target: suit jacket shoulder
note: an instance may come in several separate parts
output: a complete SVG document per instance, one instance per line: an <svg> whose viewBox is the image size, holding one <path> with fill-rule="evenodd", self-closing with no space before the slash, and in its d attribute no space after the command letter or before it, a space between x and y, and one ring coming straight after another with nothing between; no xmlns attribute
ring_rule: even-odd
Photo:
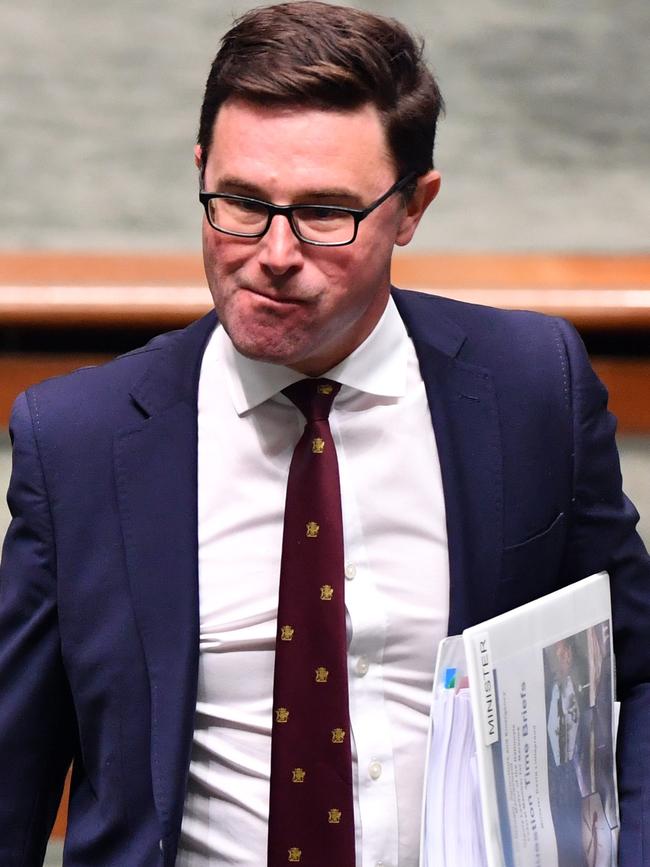
<svg viewBox="0 0 650 867"><path fill-rule="evenodd" d="M48 434L67 441L78 432L98 431L140 420L143 415L180 400L191 402L196 396L196 386L204 346L216 323L216 317L211 313L185 328L156 336L147 344L101 365L81 368L68 374L46 380L27 389L26 398L37 428L43 429L46 418Z"/></svg>

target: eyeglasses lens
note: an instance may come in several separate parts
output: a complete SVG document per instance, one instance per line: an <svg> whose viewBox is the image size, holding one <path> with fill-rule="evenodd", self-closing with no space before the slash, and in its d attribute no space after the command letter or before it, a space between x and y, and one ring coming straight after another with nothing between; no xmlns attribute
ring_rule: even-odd
<svg viewBox="0 0 650 867"><path fill-rule="evenodd" d="M292 212L293 225L298 235L307 241L325 244L334 244L347 243L354 237L355 229L354 217L350 214L325 207L306 207L295 208ZM209 213L210 221L215 228L240 235L256 237L265 231L269 218L269 211L265 205L254 201L238 198L220 197L209 200Z"/></svg>
<svg viewBox="0 0 650 867"><path fill-rule="evenodd" d="M215 227L226 231L241 234L249 234L253 236L261 232L265 229L268 218L268 212L264 205L245 200L225 198L216 198L209 201L210 220Z"/></svg>
<svg viewBox="0 0 650 867"><path fill-rule="evenodd" d="M354 237L355 223L353 216L348 213L322 207L303 207L293 211L294 224L299 234L305 239L326 244L348 242Z"/></svg>

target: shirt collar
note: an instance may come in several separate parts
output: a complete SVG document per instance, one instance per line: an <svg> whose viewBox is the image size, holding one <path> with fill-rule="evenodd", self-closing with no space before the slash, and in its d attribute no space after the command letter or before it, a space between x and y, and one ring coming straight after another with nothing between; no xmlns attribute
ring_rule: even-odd
<svg viewBox="0 0 650 867"><path fill-rule="evenodd" d="M323 375L355 390L385 397L402 397L406 391L408 334L392 298L391 297L380 319L367 339L347 357ZM242 415L280 392L289 385L303 378L302 374L285 366L249 359L237 351L223 327L219 326L214 335L217 344L217 353L223 363L229 390L237 414Z"/></svg>

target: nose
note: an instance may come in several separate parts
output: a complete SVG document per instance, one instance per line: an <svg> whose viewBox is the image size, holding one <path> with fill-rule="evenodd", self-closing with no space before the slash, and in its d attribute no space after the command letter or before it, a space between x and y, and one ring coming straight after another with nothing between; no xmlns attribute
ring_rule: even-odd
<svg viewBox="0 0 650 867"><path fill-rule="evenodd" d="M281 274L301 266L303 261L302 242L294 235L288 219L283 214L276 214L271 221L271 224L267 232L259 241L259 261L262 266L268 268L273 274Z"/></svg>

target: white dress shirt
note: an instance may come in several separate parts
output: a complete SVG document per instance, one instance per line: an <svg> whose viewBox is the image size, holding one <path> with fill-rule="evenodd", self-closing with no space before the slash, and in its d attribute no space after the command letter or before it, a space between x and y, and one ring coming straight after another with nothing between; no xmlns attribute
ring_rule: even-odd
<svg viewBox="0 0 650 867"><path fill-rule="evenodd" d="M448 625L449 574L444 499L434 432L414 347L392 300L371 335L351 355L325 375L343 384L329 416L340 468L346 585L346 611L349 645L349 689L353 755L357 867L414 867L418 864L422 792L435 653ZM190 773L177 864L181 867L259 866L266 863L274 654L284 503L290 458L305 423L298 409L279 391L302 376L289 368L248 360L237 352L222 327L217 327L207 346L200 375L198 408L200 647L198 695Z"/></svg>

